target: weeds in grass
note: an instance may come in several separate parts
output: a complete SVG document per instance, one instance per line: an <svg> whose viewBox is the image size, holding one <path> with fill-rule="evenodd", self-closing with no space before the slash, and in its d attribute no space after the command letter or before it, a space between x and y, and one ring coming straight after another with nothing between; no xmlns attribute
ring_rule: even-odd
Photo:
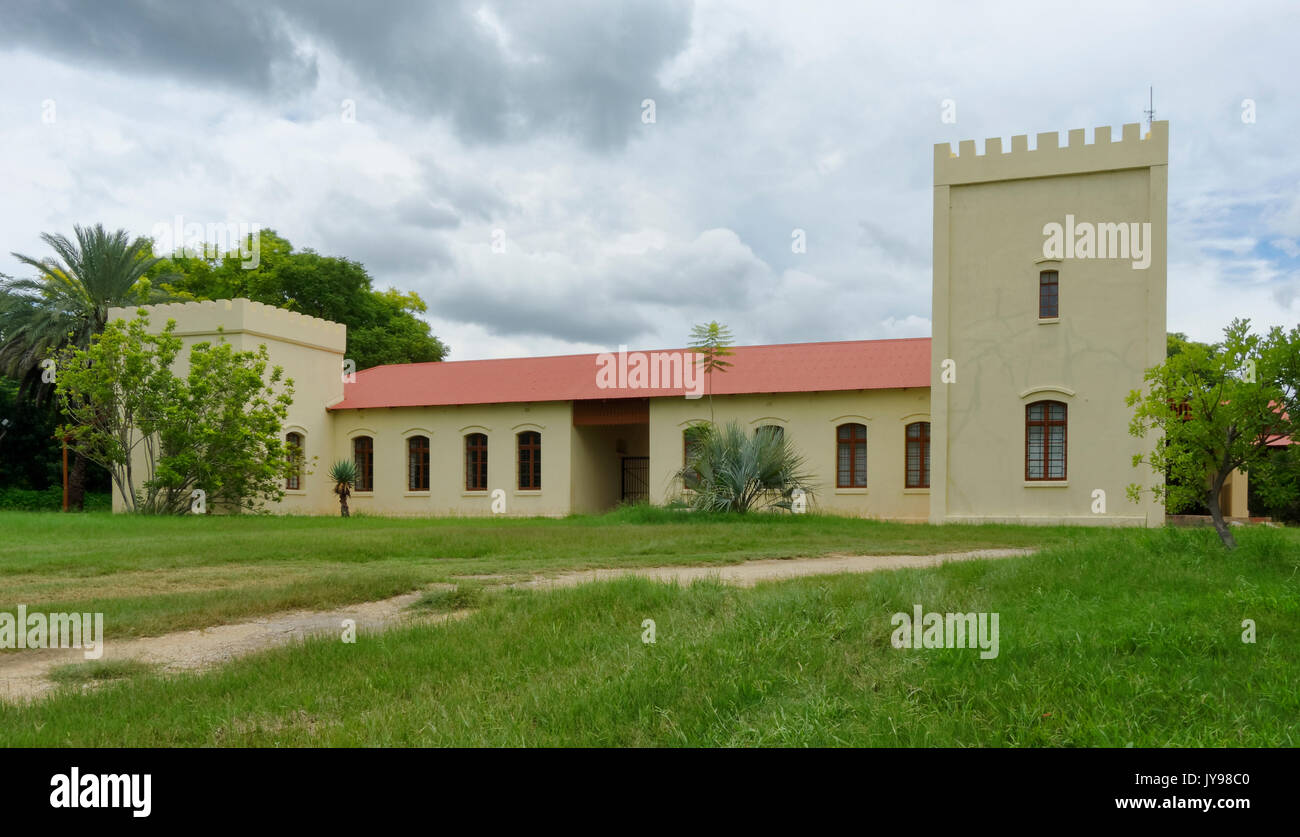
<svg viewBox="0 0 1300 837"><path fill-rule="evenodd" d="M99 682L130 679L151 674L155 669L153 665L135 660L97 660L88 662L58 666L51 669L48 676L51 681L61 685L79 686Z"/></svg>

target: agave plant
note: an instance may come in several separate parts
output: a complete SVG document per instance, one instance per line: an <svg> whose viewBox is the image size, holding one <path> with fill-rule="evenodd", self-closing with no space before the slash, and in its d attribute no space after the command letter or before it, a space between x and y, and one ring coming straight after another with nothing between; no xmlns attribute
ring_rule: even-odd
<svg viewBox="0 0 1300 837"><path fill-rule="evenodd" d="M350 517L348 499L356 483L357 475L357 468L355 462L348 460L339 460L332 465L328 473L329 478L334 484L333 492L338 495L340 504L340 512L342 517Z"/></svg>
<svg viewBox="0 0 1300 837"><path fill-rule="evenodd" d="M804 459L781 434L764 432L750 433L734 420L723 427L704 424L693 427L691 451L686 464L676 475L691 491L686 500L695 510L745 513L753 509L791 508L797 490L807 497L812 497L814 485Z"/></svg>

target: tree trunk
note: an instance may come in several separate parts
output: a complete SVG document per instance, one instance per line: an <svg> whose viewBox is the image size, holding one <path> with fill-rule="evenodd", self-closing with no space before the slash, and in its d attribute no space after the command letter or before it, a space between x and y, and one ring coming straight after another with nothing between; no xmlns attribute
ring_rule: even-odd
<svg viewBox="0 0 1300 837"><path fill-rule="evenodd" d="M345 518L350 517L350 512L347 499L349 491L339 491L338 493L340 500L340 509L341 517Z"/></svg>
<svg viewBox="0 0 1300 837"><path fill-rule="evenodd" d="M68 496L70 510L84 511L84 502L87 461L80 453L74 453L74 460L69 473Z"/></svg>
<svg viewBox="0 0 1300 837"><path fill-rule="evenodd" d="M1216 475L1211 485L1209 499L1209 508L1214 527L1225 547L1230 550L1234 550L1237 546L1235 539L1223 517L1220 505L1220 498L1223 484L1226 477Z"/></svg>

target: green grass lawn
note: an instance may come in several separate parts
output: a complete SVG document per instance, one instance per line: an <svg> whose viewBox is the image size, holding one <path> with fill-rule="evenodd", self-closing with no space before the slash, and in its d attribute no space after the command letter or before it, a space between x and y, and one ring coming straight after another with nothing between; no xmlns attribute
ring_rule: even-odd
<svg viewBox="0 0 1300 837"><path fill-rule="evenodd" d="M104 612L106 638L162 634L297 609L322 609L384 598L467 575L522 576L537 572L603 567L733 563L749 559L830 554L922 554L996 547L1021 547L1109 537L1102 530L984 526L936 527L824 516L752 515L744 518L687 514L642 507L625 509L607 515L558 519L423 519L242 516L169 518L119 515L0 512L0 609L12 612L19 603L49 611Z"/></svg>
<svg viewBox="0 0 1300 837"><path fill-rule="evenodd" d="M248 564L250 550L283 564L348 563L346 541L370 562L428 564L429 575L563 567L566 549L577 564L665 563L832 551L895 552L1041 544L1038 555L914 570L810 578L739 589L702 582L686 588L632 579L551 591L475 591L477 613L460 622L405 628L348 644L325 638L249 657L204 675L163 677L146 668L63 674L65 692L28 707L0 706L0 746L221 745L904 745L1296 746L1300 739L1300 531L1241 529L1241 550L1227 555L1211 530L1051 530L1004 527L894 527L857 521L676 521L615 518L545 522L444 523L285 521L165 521L72 521L101 531L105 540L84 568L112 565L104 574L139 571L140 561L159 569ZM917 605L928 611L997 612L1000 616L1000 656L983 661L976 650L901 650L891 647L891 615ZM50 574L74 573L75 561L53 550ZM157 543L160 553L135 556L128 544L137 539ZM642 620L656 621L656 644L642 644ZM240 533L244 523L293 557ZM1241 642L1245 618L1257 623L1257 642ZM27 574L41 575L41 562L19 553ZM105 685L81 695L81 684L97 679ZM451 607L455 597L434 597L427 604ZM206 526L240 542L226 546ZM365 548L367 534L388 547ZM317 546L327 558L298 554ZM187 532L204 546L186 549Z"/></svg>

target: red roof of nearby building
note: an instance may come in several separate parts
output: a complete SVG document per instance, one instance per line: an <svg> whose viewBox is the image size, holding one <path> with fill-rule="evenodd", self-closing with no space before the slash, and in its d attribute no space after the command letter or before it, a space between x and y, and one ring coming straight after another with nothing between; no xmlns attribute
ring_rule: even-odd
<svg viewBox="0 0 1300 837"><path fill-rule="evenodd" d="M350 409L654 397L685 396L685 387L633 388L601 388L597 380L599 354L384 365L358 372L354 383L344 384L344 399L329 409ZM710 387L714 395L804 392L926 387L930 384L930 338L832 342L736 347L727 359L733 366L713 375Z"/></svg>

